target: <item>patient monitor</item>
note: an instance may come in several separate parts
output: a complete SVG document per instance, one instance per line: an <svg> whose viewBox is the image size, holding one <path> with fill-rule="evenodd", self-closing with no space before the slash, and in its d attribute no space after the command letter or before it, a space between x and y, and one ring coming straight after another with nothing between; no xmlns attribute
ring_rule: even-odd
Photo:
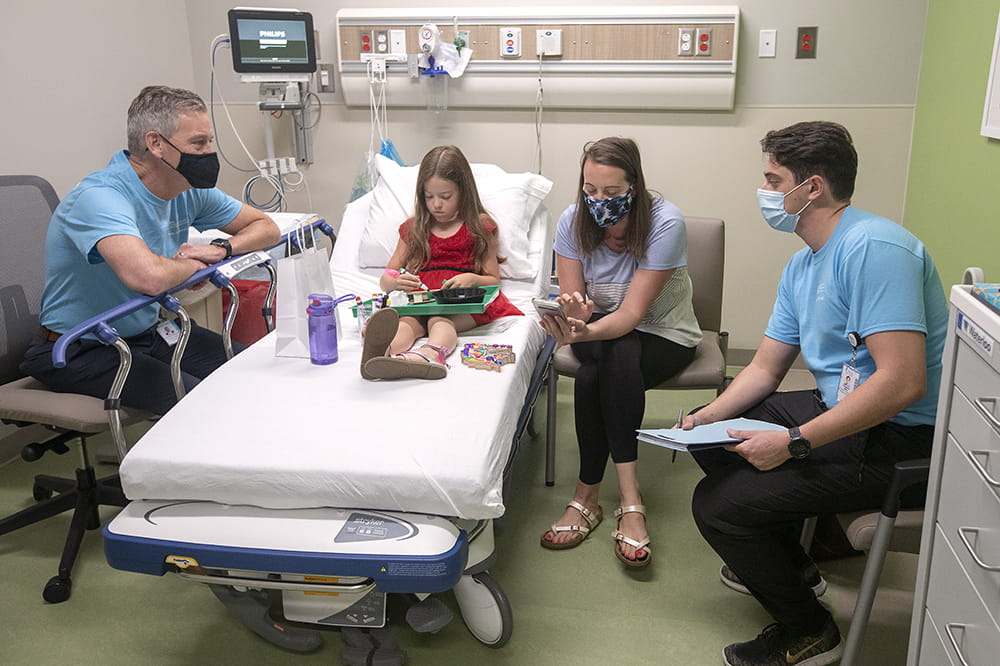
<svg viewBox="0 0 1000 666"><path fill-rule="evenodd" d="M312 14L292 9L272 9L237 7L228 11L230 42L234 70L242 75L243 82L273 82L308 81L311 73L316 72L317 64Z"/></svg>

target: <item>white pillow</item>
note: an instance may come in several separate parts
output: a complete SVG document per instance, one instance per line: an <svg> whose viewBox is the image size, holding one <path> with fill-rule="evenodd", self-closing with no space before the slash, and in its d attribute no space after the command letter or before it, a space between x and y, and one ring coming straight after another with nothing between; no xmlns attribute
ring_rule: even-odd
<svg viewBox="0 0 1000 666"><path fill-rule="evenodd" d="M483 205L499 227L499 254L508 260L500 265L500 277L510 279L531 279L537 274L537 267L528 259L530 222L551 188L552 182L536 173L509 174L494 164L472 164L472 169ZM359 250L359 263L362 268L380 268L386 265L398 241L398 226L413 214L418 167L402 167L390 159L376 155L376 167L380 177L374 191L367 225L362 235Z"/></svg>

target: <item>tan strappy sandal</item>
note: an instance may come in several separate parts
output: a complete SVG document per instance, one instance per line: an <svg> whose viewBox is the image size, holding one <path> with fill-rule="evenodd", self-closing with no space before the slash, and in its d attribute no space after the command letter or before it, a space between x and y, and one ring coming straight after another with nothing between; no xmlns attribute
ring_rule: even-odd
<svg viewBox="0 0 1000 666"><path fill-rule="evenodd" d="M632 567L645 567L651 562L650 540L648 536L640 541L630 538L617 529L611 532L613 540L613 546L616 557L626 565ZM621 518L627 513L640 513L645 519L645 505L635 505L621 506L615 510L614 514L620 526ZM621 543L636 547L636 559L630 559L623 554L620 548ZM644 556L638 557L639 552L644 552Z"/></svg>
<svg viewBox="0 0 1000 666"><path fill-rule="evenodd" d="M566 506L577 510L586 522L586 525L569 525L561 526L554 524L540 536L540 545L546 549L559 550L574 548L584 541L593 529L597 527L603 520L603 512L599 505L595 511L591 511L579 502L572 500ZM574 532L573 538L560 542L554 541L556 535L563 532Z"/></svg>

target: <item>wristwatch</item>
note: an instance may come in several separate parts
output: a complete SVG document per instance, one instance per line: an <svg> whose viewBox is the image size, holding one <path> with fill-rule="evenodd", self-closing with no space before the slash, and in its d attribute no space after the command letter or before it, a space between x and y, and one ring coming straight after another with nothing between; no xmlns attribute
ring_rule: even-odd
<svg viewBox="0 0 1000 666"><path fill-rule="evenodd" d="M788 429L790 440L788 447L789 453L793 458L800 459L804 459L808 457L811 451L811 445L808 440L802 437L798 426L794 426Z"/></svg>
<svg viewBox="0 0 1000 666"><path fill-rule="evenodd" d="M232 257L232 248L230 243L228 240L221 238L217 238L210 241L210 244L215 246L222 247L226 253L224 259L228 259Z"/></svg>

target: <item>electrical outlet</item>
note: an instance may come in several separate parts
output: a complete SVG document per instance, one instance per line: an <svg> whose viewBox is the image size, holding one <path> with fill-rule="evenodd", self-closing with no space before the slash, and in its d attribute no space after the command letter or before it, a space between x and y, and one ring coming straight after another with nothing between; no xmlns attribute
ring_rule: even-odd
<svg viewBox="0 0 1000 666"><path fill-rule="evenodd" d="M818 27L814 26L812 27L799 27L798 32L796 52L796 59L816 59L816 50L818 31Z"/></svg>
<svg viewBox="0 0 1000 666"><path fill-rule="evenodd" d="M373 35L374 53L379 54L385 54L389 53L389 30L374 30Z"/></svg>
<svg viewBox="0 0 1000 666"><path fill-rule="evenodd" d="M678 28L678 50L677 55L685 57L694 55L695 28Z"/></svg>
<svg viewBox="0 0 1000 666"><path fill-rule="evenodd" d="M359 50L362 55L373 53L372 30L361 31Z"/></svg>
<svg viewBox="0 0 1000 666"><path fill-rule="evenodd" d="M696 41L695 52L695 56L711 56L712 46L712 29L706 28L697 28L695 35L695 43Z"/></svg>

